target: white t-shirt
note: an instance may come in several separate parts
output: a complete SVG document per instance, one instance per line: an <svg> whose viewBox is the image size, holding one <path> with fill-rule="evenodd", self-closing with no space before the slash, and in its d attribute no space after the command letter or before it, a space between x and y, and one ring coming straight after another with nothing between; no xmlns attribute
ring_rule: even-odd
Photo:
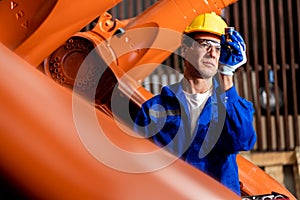
<svg viewBox="0 0 300 200"><path fill-rule="evenodd" d="M212 95L212 88L207 91L208 92L202 93L191 94L184 91L185 96L186 96L190 113L191 125L191 134L193 134L198 119L208 98Z"/></svg>

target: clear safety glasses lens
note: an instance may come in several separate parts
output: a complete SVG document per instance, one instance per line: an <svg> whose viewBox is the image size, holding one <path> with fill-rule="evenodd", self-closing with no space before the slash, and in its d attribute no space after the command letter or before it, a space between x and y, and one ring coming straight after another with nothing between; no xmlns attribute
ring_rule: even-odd
<svg viewBox="0 0 300 200"><path fill-rule="evenodd" d="M211 40L201 39L195 39L195 40L198 44L200 48L203 48L207 50L207 51L211 50L211 49L213 46L216 50L217 51L219 52L221 49L221 44L217 42Z"/></svg>

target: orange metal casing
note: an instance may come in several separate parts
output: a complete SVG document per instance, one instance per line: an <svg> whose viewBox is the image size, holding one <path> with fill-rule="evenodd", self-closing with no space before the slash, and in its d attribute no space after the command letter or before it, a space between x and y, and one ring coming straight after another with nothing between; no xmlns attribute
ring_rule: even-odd
<svg viewBox="0 0 300 200"><path fill-rule="evenodd" d="M60 45L68 39L69 37L77 32L97 17L120 2L122 0L103 0L99 1L89 0L83 1L79 0L69 1L65 0L33 1L29 2L24 0L17 0L13 1L3 0L0 3L0 12L6 20L1 20L0 26L1 28L0 41L13 50L19 55L33 65L37 67L43 60L46 57Z"/></svg>

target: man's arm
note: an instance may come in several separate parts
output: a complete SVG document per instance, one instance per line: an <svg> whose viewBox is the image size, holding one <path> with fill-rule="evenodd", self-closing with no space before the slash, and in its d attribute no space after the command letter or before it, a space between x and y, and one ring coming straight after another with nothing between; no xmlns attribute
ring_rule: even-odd
<svg viewBox="0 0 300 200"><path fill-rule="evenodd" d="M220 75L222 88L225 92L226 91L233 87L233 76L229 76L221 74Z"/></svg>
<svg viewBox="0 0 300 200"><path fill-rule="evenodd" d="M226 98L224 102L226 109L226 117L220 142L222 142L222 149L226 151L232 152L245 151L252 149L256 141L256 133L254 128L253 123L254 110L252 102L249 101L244 98L240 97L237 92L234 86L225 92Z"/></svg>

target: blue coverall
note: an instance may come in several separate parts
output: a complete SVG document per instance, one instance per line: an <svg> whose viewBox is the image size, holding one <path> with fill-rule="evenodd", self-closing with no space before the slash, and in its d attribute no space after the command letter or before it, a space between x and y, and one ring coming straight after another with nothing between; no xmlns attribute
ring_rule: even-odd
<svg viewBox="0 0 300 200"><path fill-rule="evenodd" d="M201 170L222 183L236 193L240 195L240 188L238 174L238 167L236 161L236 155L241 151L246 151L252 149L256 141L256 134L253 125L253 115L254 111L252 103L239 96L234 86L225 92L220 89L218 81L215 77L213 82L214 86L212 96L209 97L198 120L197 125L193 133L191 132L190 119L190 115L186 98L183 92L181 82L168 86L163 87L161 93L145 102L137 115L135 123L135 130L146 137L150 138L158 145L162 147L165 146L171 152L195 167Z"/></svg>

